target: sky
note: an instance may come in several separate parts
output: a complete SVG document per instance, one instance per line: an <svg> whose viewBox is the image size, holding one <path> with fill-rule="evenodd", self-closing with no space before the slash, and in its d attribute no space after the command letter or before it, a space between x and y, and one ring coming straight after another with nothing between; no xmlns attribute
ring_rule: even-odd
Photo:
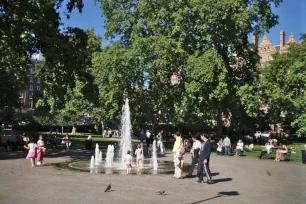
<svg viewBox="0 0 306 204"><path fill-rule="evenodd" d="M306 33L306 0L284 0L280 6L276 8L274 7L272 8L273 12L279 16L279 24L272 28L269 33L265 33L273 45L279 45L280 38L279 34L281 30L285 31L286 37L285 41L287 41L291 32L298 41L301 33ZM101 35L103 38L102 45L103 47L109 45L110 43L109 41L105 40L104 35L106 29L103 27L105 18L102 16L102 12L100 8L100 4L93 1L95 0L84 0L84 7L82 13L80 13L76 10L73 11L69 20L62 14L62 21L65 26L79 27L83 29L87 29L92 27L95 29L95 33ZM65 11L65 8L60 8L62 13ZM249 40L251 41L253 37L249 36ZM262 40L260 38L259 42Z"/></svg>

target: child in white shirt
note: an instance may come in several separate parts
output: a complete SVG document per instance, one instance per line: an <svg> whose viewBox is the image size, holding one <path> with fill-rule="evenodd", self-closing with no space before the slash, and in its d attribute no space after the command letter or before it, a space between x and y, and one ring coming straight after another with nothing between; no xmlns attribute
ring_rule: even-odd
<svg viewBox="0 0 306 204"><path fill-rule="evenodd" d="M29 151L27 155L26 159L30 159L31 163L31 167L34 167L35 166L36 150L37 146L35 142L34 138L32 138L29 144L27 145L29 146L24 145L24 148L28 149Z"/></svg>

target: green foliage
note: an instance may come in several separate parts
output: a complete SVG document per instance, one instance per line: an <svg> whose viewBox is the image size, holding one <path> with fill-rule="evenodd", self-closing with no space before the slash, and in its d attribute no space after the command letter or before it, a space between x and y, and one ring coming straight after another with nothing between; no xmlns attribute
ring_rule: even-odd
<svg viewBox="0 0 306 204"><path fill-rule="evenodd" d="M178 124L185 122L193 124L198 120L209 122L219 116L218 123L220 128L221 113L226 116L239 110L245 112L250 116L256 116L258 103L250 101L258 98L256 86L258 76L256 65L258 58L256 53L250 47L247 38L249 34L260 34L277 24L277 16L271 12L271 4L278 6L281 1L277 0L261 0L257 1L233 0L220 1L206 0L197 0L189 1L181 0L171 1L156 0L150 1L140 0L126 1L111 0L102 2L101 7L106 18L105 25L107 29L106 37L121 36L120 46L124 49L126 56L123 60L132 67L122 69L128 78L125 82L130 83L128 88L124 85L121 89L134 90L129 92L129 97L134 99L134 107L138 106L140 110L145 110L146 119L150 118L153 124L162 121L159 112L165 113L166 117ZM182 83L178 86L170 88L168 81L173 72L179 72L182 77ZM237 59L244 61L237 67L233 66L238 64ZM132 93L138 93L136 101ZM243 94L247 92L251 99Z"/></svg>
<svg viewBox="0 0 306 204"><path fill-rule="evenodd" d="M263 103L269 105L269 111L268 116L273 121L277 121L283 124L286 122L292 122L292 126L298 128L298 135L306 135L305 111L306 103L305 91L306 81L306 45L305 41L300 44L291 44L287 54L279 54L274 56L274 60L270 62L269 66L263 70L261 80L261 88L262 92L261 97ZM280 117L281 113L286 113L285 117Z"/></svg>
<svg viewBox="0 0 306 204"><path fill-rule="evenodd" d="M74 87L74 82L71 77L75 74L84 77L84 62L86 62L86 56L82 51L82 46L86 46L86 40L87 36L79 29L74 28L60 29L61 21L58 9L63 5L63 0L52 0L48 1L42 0L1 0L0 5L0 67L14 79L14 87L19 89L27 84L27 74L31 56L36 53L42 53L45 58L44 66L38 68L38 74L45 83L46 91L46 95L51 95L56 96L62 99L68 87ZM68 14L76 7L81 11L83 6L82 0L70 0L66 2Z"/></svg>

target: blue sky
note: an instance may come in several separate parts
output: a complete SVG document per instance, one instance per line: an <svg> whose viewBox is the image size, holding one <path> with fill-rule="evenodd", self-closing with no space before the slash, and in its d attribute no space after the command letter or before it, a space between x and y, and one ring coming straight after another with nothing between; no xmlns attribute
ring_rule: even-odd
<svg viewBox="0 0 306 204"><path fill-rule="evenodd" d="M273 45L278 45L280 39L279 34L280 30L284 30L286 34L286 42L290 34L292 32L296 39L300 39L300 33L306 33L306 0L284 0L282 4L277 8L273 8L273 12L279 16L279 24L272 28L269 33L267 33L268 38L271 40ZM74 10L69 20L62 14L62 22L67 26L79 27L83 29L94 27L96 34L100 34L104 38L105 29L103 26L104 22L104 18L102 16L102 12L100 8L100 4L95 4L93 0L84 0L84 8L81 14ZM110 43L103 38L102 46L106 46ZM66 9L61 8L62 13ZM251 42L251 35L249 39Z"/></svg>

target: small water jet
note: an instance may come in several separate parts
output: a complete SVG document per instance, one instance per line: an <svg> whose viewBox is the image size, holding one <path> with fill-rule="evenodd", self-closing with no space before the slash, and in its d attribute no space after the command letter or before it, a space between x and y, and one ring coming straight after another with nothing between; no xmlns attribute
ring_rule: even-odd
<svg viewBox="0 0 306 204"><path fill-rule="evenodd" d="M99 151L99 163L102 163L103 158L102 157L102 151Z"/></svg>
<svg viewBox="0 0 306 204"><path fill-rule="evenodd" d="M99 165L99 145L100 144L96 143L95 152L95 165Z"/></svg>
<svg viewBox="0 0 306 204"><path fill-rule="evenodd" d="M151 163L153 166L153 170L157 171L158 169L157 155L156 150L156 140L154 140L153 143L153 150L152 154Z"/></svg>
<svg viewBox="0 0 306 204"><path fill-rule="evenodd" d="M112 145L108 145L106 156L106 162L105 166L107 167L111 167L113 166L114 152L114 146Z"/></svg>
<svg viewBox="0 0 306 204"><path fill-rule="evenodd" d="M92 156L91 159L90 163L90 167L91 169L94 168L94 156Z"/></svg>

